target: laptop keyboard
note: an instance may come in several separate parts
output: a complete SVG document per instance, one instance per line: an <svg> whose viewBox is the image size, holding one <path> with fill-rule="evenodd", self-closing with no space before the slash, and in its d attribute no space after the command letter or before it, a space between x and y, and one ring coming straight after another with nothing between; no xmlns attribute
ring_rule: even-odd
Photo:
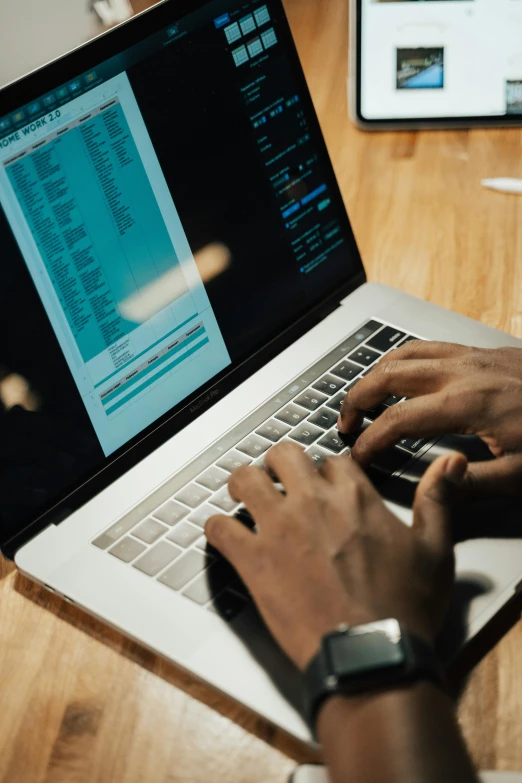
<svg viewBox="0 0 522 783"><path fill-rule="evenodd" d="M204 531L206 520L215 513L237 514L247 523L252 522L228 493L227 484L232 472L245 464L263 467L265 454L274 444L286 440L300 444L317 466L328 456L349 453L359 434L390 406L401 402L401 398L391 396L375 410L366 412L363 426L357 434L341 436L336 427L338 415L347 391L374 367L383 355L415 337L375 319L362 326L293 382L241 422L136 507L94 539L92 545L204 608L231 620L245 607L250 599L246 589L232 567L207 544ZM427 440L405 438L378 459L369 469L368 474L376 486L405 468L408 462L429 444Z"/></svg>

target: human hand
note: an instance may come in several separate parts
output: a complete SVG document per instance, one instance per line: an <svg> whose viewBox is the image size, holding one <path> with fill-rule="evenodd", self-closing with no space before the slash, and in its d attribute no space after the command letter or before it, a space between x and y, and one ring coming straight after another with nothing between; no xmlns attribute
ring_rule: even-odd
<svg viewBox="0 0 522 783"><path fill-rule="evenodd" d="M349 456L331 457L325 461L320 472L315 471L312 462L298 445L284 443L272 448L265 457L266 468L274 473L285 488L286 495L281 495L266 472L256 467L240 467L229 479L229 493L237 500L243 502L257 524L257 534L247 529L236 518L220 515L209 518L206 527L207 540L232 563L250 591L270 631L283 649L299 668L304 669L318 649L323 635L334 630L340 623L359 624L392 617L398 619L411 631L432 644L440 629L448 609L454 574L454 560L448 507L453 487L460 481L466 470L466 457L456 453L440 458L428 470L417 489L413 527L409 528L390 512L363 472Z"/></svg>
<svg viewBox="0 0 522 783"><path fill-rule="evenodd" d="M462 495L481 496L522 495L522 350L517 348L481 349L452 344L420 341L412 341L383 358L371 372L350 389L343 404L338 429L344 434L357 430L362 420L362 411L375 408L391 395L410 398L404 402L391 406L369 427L361 434L352 450L353 458L363 466L370 464L378 453L404 438L430 437L447 434L476 434L486 443L496 460L470 465L462 490Z"/></svg>

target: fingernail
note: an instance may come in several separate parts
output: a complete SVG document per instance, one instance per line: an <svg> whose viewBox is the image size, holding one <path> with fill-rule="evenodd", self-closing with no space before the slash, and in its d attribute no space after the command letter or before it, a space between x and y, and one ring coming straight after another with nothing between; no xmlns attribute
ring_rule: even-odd
<svg viewBox="0 0 522 783"><path fill-rule="evenodd" d="M457 485L462 485L467 468L467 461L455 456L450 458L446 464L445 471L445 475L446 479Z"/></svg>
<svg viewBox="0 0 522 783"><path fill-rule="evenodd" d="M337 428L340 432L341 431L342 425L342 418L340 414L337 421Z"/></svg>

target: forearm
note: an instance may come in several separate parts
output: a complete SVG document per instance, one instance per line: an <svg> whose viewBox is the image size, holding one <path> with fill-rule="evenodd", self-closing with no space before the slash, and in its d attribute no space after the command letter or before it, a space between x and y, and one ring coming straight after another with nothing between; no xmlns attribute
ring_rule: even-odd
<svg viewBox="0 0 522 783"><path fill-rule="evenodd" d="M329 769L332 783L477 783L477 778L460 734L450 699L437 687L427 682L381 694L356 698L335 697L326 702L318 718L318 733Z"/></svg>

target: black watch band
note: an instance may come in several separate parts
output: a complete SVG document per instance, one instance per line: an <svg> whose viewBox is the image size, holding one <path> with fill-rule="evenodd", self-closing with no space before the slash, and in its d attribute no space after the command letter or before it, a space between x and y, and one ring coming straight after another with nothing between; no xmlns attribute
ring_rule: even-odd
<svg viewBox="0 0 522 783"><path fill-rule="evenodd" d="M304 714L314 734L317 715L321 706L326 699L334 695L347 696L374 692L421 680L429 680L445 689L445 681L435 651L425 642L408 632L395 620L386 620L363 626L341 628L323 638L321 648L305 670L303 680Z"/></svg>

